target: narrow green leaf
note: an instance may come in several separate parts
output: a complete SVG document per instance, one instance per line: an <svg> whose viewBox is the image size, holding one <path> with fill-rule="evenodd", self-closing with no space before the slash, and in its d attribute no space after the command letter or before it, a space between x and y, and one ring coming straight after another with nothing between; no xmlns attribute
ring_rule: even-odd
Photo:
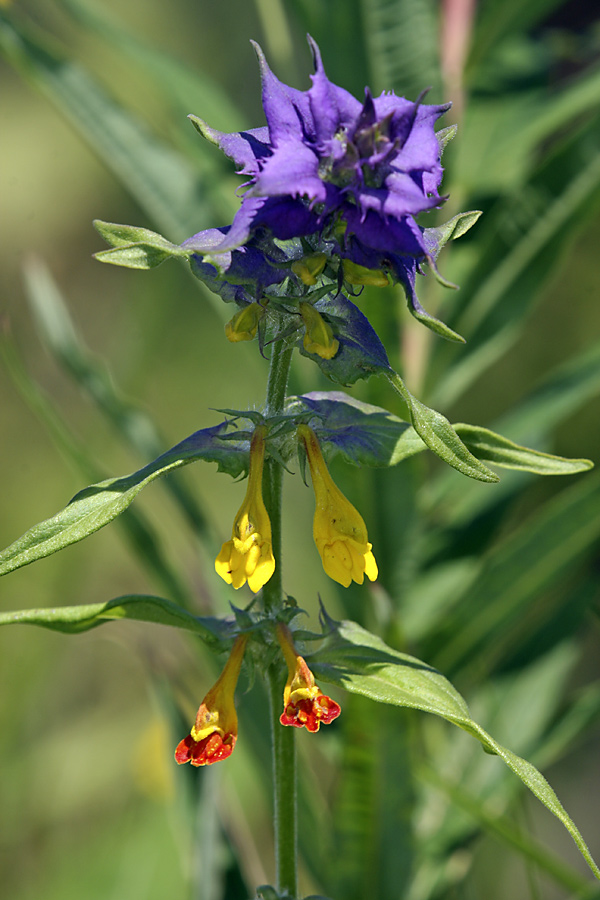
<svg viewBox="0 0 600 900"><path fill-rule="evenodd" d="M124 511L143 488L157 478L198 459L217 462L220 469L235 477L242 475L247 469L248 459L248 445L242 442L238 445L231 441L221 442L218 436L227 426L227 422L217 426L199 431L184 440L141 469L127 477L109 479L86 488L77 494L63 510L51 518L34 526L0 554L0 576L53 553L88 536L103 527Z"/></svg>
<svg viewBox="0 0 600 900"><path fill-rule="evenodd" d="M96 219L92 222L96 230L111 247L124 247L137 243L171 250L178 250L177 245L173 244L160 234L149 229L142 227L116 223L111 223Z"/></svg>
<svg viewBox="0 0 600 900"><path fill-rule="evenodd" d="M98 252L94 254L95 259L101 262L134 269L147 270L155 267L161 264L169 258L185 256L185 252L174 252L146 244L139 243Z"/></svg>
<svg viewBox="0 0 600 900"><path fill-rule="evenodd" d="M387 378L403 399L408 407L414 429L428 447L443 460L466 476L485 482L498 482L498 477L478 460L467 448L446 418L438 412L426 406L415 398L408 390L400 377L395 373L385 373Z"/></svg>
<svg viewBox="0 0 600 900"><path fill-rule="evenodd" d="M148 269L158 266L167 259L173 257L188 258L190 254L177 245L173 244L161 235L146 228L111 223L95 220L93 224L96 229L107 242L112 245L112 249L98 252L94 256L99 261L136 269Z"/></svg>
<svg viewBox="0 0 600 900"><path fill-rule="evenodd" d="M533 765L499 744L479 725L470 718L467 707L462 697L444 677L425 663L390 648L382 641L353 622L339 622L326 638L320 650L310 658L310 665L318 680L334 684L379 702L419 709L440 716L475 737L487 752L499 756L532 792L562 823L572 837L595 877L600 879L600 872L581 834L560 803L553 790L542 775Z"/></svg>
<svg viewBox="0 0 600 900"><path fill-rule="evenodd" d="M171 601L151 595L126 595L104 603L46 609L31 609L0 613L0 625L19 624L30 624L69 634L77 634L94 628L107 622L122 619L129 619L170 626L186 630L196 634L209 644L216 646L227 640L230 627L222 620L210 617L196 617Z"/></svg>
<svg viewBox="0 0 600 900"><path fill-rule="evenodd" d="M586 459L570 459L529 449L519 445L486 428L457 422L453 427L469 449L477 458L501 467L530 472L543 475L564 475L587 471L593 467L593 461Z"/></svg>

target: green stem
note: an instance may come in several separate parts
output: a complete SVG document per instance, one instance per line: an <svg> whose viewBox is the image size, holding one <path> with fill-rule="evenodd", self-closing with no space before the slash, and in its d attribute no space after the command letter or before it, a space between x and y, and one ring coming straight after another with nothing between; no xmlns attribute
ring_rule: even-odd
<svg viewBox="0 0 600 900"><path fill-rule="evenodd" d="M287 892L291 898L297 897L297 814L296 791L296 758L294 729L280 725L279 718L282 709L284 681L282 673L283 666L274 664L268 672L268 680L272 728L274 798L274 823L277 890L281 893ZM283 468L277 461L271 458L265 462L263 478L263 497L271 522L273 552L276 562L275 572L262 591L263 605L267 613L281 611L283 604L281 538L281 508ZM265 412L268 417L284 412L287 385L293 349L284 347L282 342L275 342L273 346L268 379Z"/></svg>
<svg viewBox="0 0 600 900"><path fill-rule="evenodd" d="M287 892L291 898L297 898L297 819L296 758L295 735L293 727L283 727L279 720L282 709L282 702L284 683L280 667L272 667L268 674L273 746L274 786L274 828L275 840L276 884L277 890L281 893Z"/></svg>
<svg viewBox="0 0 600 900"><path fill-rule="evenodd" d="M263 498L271 522L273 555L276 561L275 573L263 588L263 603L266 612L271 612L282 608L283 604L282 572L281 512L283 468L275 459L267 459L264 467L263 482ZM275 342L273 346L268 379L265 412L267 416L278 415L284 411L287 385L293 349L283 347L281 342Z"/></svg>

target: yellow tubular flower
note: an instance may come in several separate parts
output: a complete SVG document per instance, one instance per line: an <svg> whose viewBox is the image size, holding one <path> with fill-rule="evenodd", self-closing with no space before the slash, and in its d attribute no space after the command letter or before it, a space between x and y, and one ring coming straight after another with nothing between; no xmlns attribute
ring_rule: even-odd
<svg viewBox="0 0 600 900"><path fill-rule="evenodd" d="M215 570L228 584L232 584L235 589L242 587L247 581L250 588L256 594L273 575L275 568L275 562L272 551L271 525L262 497L262 476L264 460L266 427L258 426L255 430L251 442L248 484L245 499L236 516L233 527L231 540L224 543L222 548L215 561Z"/></svg>
<svg viewBox="0 0 600 900"><path fill-rule="evenodd" d="M256 335L259 323L265 313L265 309L258 303L253 302L239 310L225 326L225 332L227 339L231 342L251 341Z"/></svg>
<svg viewBox="0 0 600 900"><path fill-rule="evenodd" d="M310 303L302 301L299 305L300 310L306 329L303 344L307 352L315 354L325 359L332 359L336 354L339 348L339 342L334 336L330 326L316 309Z"/></svg>
<svg viewBox="0 0 600 900"><path fill-rule="evenodd" d="M386 274L381 270L371 269L357 264L345 258L342 262L344 277L347 282L354 285L368 285L378 287L385 287L389 286L389 280Z"/></svg>
<svg viewBox="0 0 600 900"><path fill-rule="evenodd" d="M300 425L297 433L305 448L311 472L316 504L313 528L314 539L327 575L347 588L352 580L362 585L365 573L371 582L377 578L378 571L364 520L335 484L330 476L315 433L307 425Z"/></svg>
<svg viewBox="0 0 600 900"><path fill-rule="evenodd" d="M325 266L327 259L326 253L314 253L304 257L300 260L293 262L291 268L293 273L299 276L305 285L310 286L316 284L317 278L322 272Z"/></svg>

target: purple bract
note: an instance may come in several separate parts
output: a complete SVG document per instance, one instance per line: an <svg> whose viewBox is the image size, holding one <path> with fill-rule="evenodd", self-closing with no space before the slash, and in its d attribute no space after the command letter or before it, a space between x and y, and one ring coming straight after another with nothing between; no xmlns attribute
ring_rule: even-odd
<svg viewBox="0 0 600 900"><path fill-rule="evenodd" d="M255 45L261 69L263 105L268 126L231 134L216 131L197 118L191 117L202 134L233 160L248 180L242 204L222 241L203 248L201 234L194 239L194 248L213 257L244 245L260 228L266 228L276 238L285 239L313 235L334 242L340 256L372 268L385 268L406 285L408 268L413 280L416 260L428 256L422 230L413 217L442 203L438 190L442 178L441 151L433 125L450 105L424 105L419 97L415 103L390 93L374 98L366 88L364 103L329 81L324 71L319 48L309 36L315 67L311 89L302 92L280 82L271 71L259 46Z"/></svg>

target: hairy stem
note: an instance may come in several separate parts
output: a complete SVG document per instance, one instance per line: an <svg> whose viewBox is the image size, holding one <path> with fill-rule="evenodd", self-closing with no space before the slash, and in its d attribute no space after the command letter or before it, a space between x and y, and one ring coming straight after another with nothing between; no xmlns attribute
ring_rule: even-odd
<svg viewBox="0 0 600 900"><path fill-rule="evenodd" d="M282 710L283 680L280 667L272 667L269 673L269 689L272 726L274 777L274 828L275 838L276 884L277 890L281 893L287 892L291 898L297 898L297 818L295 733L293 727L283 727L278 719Z"/></svg>
<svg viewBox="0 0 600 900"><path fill-rule="evenodd" d="M272 727L274 799L274 823L277 890L282 893L286 892L294 899L297 895L297 826L295 737L293 728L281 726L279 719L282 709L284 680L282 672L283 666L274 664L268 672L268 681ZM266 612L276 612L283 607L281 552L281 531L282 467L275 459L266 459L263 477L263 497L271 521L273 553L276 561L275 573L262 589L263 604ZM283 346L282 342L276 342L273 346L268 379L265 411L268 416L280 414L284 410L292 350Z"/></svg>

